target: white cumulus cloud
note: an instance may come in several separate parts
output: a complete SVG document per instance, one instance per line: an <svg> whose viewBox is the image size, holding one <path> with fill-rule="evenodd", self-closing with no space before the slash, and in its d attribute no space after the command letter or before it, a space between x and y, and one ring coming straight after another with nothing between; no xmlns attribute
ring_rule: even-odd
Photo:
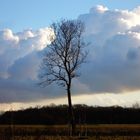
<svg viewBox="0 0 140 140"><path fill-rule="evenodd" d="M88 49L90 50L89 58L90 62L86 64L87 66L82 70L84 71L82 77L80 81L89 87L91 91L91 93L96 92L126 92L130 90L138 90L140 86L140 16L139 11L140 13L140 8L138 7L131 11L125 10L110 10L102 6L98 6L91 9L89 13L85 14L79 16L79 19L83 21L86 25L86 29L85 36L90 43L91 41L91 45ZM100 9L106 9L101 12L100 13Z"/></svg>
<svg viewBox="0 0 140 140"><path fill-rule="evenodd" d="M26 30L22 32L17 33L13 33L12 30L8 29L6 29L2 31L0 31L0 66L1 64L0 73L0 77L7 78L9 75L8 70L13 65L15 66L14 62L15 63L18 63L16 62L22 59L25 59L25 57L31 54L31 56L33 51L34 53L42 50L48 45L46 44L50 44L51 37L53 36L53 31L49 28L43 28L36 31L30 30ZM29 57L30 58L33 62L33 58Z"/></svg>

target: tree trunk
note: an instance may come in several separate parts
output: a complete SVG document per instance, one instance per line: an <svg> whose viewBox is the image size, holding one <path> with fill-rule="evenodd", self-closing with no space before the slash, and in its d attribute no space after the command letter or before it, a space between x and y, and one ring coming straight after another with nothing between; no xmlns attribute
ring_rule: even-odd
<svg viewBox="0 0 140 140"><path fill-rule="evenodd" d="M70 128L71 126L70 130L70 134L73 135L74 135L75 131L75 124L76 126L75 122L73 110L71 98L71 92L70 88L67 89L68 99L68 108L69 114L69 118Z"/></svg>

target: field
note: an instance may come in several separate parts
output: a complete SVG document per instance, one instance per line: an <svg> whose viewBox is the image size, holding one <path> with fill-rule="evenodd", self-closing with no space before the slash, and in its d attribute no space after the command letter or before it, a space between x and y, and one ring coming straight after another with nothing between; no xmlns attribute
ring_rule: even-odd
<svg viewBox="0 0 140 140"><path fill-rule="evenodd" d="M138 124L130 124L132 125L126 124L122 124L124 125L118 124L101 124L99 125L81 125L77 126L76 130L76 134L74 137L70 136L69 135L69 127L65 125L56 125L52 126L38 125L0 125L0 140L76 140L80 139L89 140L140 140L140 125Z"/></svg>

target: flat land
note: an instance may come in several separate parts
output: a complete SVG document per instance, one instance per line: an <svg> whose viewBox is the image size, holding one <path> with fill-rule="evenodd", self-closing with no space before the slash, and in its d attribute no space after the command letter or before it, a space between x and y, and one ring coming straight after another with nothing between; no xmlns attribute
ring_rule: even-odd
<svg viewBox="0 0 140 140"><path fill-rule="evenodd" d="M69 126L65 125L53 125L49 126L43 125L0 125L0 140L76 140L80 139L89 140L140 140L140 124L101 124L97 125L78 125L76 128L76 136L72 137L68 135L70 135L70 130Z"/></svg>

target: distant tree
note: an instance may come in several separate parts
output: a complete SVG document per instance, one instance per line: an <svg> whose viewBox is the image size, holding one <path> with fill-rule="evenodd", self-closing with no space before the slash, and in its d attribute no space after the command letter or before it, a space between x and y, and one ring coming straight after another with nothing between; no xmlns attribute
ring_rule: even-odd
<svg viewBox="0 0 140 140"><path fill-rule="evenodd" d="M132 107L132 108L136 109L140 108L140 104L137 102L133 104Z"/></svg>
<svg viewBox="0 0 140 140"><path fill-rule="evenodd" d="M60 22L51 24L51 28L53 29L55 35L54 39L51 43L47 48L45 54L44 52L44 57L41 66L41 70L39 74L40 81L41 79L40 85L45 86L52 84L54 82L60 86L65 87L67 92L69 113L69 119L71 126L72 131L72 135L74 133L75 125L73 110L72 106L71 95L71 91L72 79L79 76L78 70L81 64L85 62L86 61L84 61L87 55L87 52L83 50L84 49L82 48L86 46L82 38L82 34L84 30L84 26L82 22L77 20L61 20Z"/></svg>

